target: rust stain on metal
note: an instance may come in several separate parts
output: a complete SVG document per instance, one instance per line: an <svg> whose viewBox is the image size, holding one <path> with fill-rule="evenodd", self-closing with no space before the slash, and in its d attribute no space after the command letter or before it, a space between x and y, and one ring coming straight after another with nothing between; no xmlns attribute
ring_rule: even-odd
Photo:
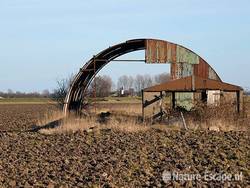
<svg viewBox="0 0 250 188"><path fill-rule="evenodd" d="M148 39L146 43L146 49L145 53L146 59L146 63L172 63L176 62L176 44L170 43L166 41L156 40Z"/></svg>
<svg viewBox="0 0 250 188"><path fill-rule="evenodd" d="M171 49L171 58L170 62L177 62L176 56L176 52L177 46L178 45L170 43L169 45Z"/></svg>
<svg viewBox="0 0 250 188"><path fill-rule="evenodd" d="M173 80L181 78L188 76L193 75L194 71L193 72L194 66L192 64L184 63L172 63L171 66L171 79Z"/></svg>
<svg viewBox="0 0 250 188"><path fill-rule="evenodd" d="M170 68L171 70L171 80L173 80L177 79L176 72L177 67L176 63L172 63Z"/></svg>
<svg viewBox="0 0 250 188"><path fill-rule="evenodd" d="M214 70L210 67L208 69L208 78L211 79L218 80L218 76Z"/></svg>
<svg viewBox="0 0 250 188"><path fill-rule="evenodd" d="M198 64L199 62L199 56L190 50L180 45L179 45L165 41L148 39L146 42L146 50L145 54L147 63L173 63L180 62L178 63Z"/></svg>
<svg viewBox="0 0 250 188"><path fill-rule="evenodd" d="M239 86L234 85L219 81L211 79L202 78L197 76L189 76L187 77L186 77L174 80L161 84L147 88L142 91L146 92L150 92L169 91L176 91L183 92L187 91L191 92L198 90L213 90L232 91L239 91L243 89Z"/></svg>
<svg viewBox="0 0 250 188"><path fill-rule="evenodd" d="M195 64L199 64L199 56L193 52L186 48L182 46L178 45L177 44L176 55L176 61L180 63Z"/></svg>
<svg viewBox="0 0 250 188"><path fill-rule="evenodd" d="M194 75L204 78L208 78L208 67L209 67L207 63L201 58L199 58L199 64L195 64L194 67Z"/></svg>

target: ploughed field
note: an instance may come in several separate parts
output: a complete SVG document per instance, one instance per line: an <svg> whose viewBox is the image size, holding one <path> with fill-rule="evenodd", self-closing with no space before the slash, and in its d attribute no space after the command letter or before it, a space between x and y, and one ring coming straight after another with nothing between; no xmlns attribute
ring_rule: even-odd
<svg viewBox="0 0 250 188"><path fill-rule="evenodd" d="M47 112L51 111L56 108L55 107L54 105L40 104L0 104L0 131L6 130L10 131L19 130L27 130L33 127L36 123L38 119L42 118L43 115Z"/></svg>
<svg viewBox="0 0 250 188"><path fill-rule="evenodd" d="M0 105L0 129L5 131L0 132L0 187L71 187L93 187L97 186L112 187L127 187L150 186L162 187L169 186L181 187L184 186L217 185L230 187L237 185L244 187L250 184L250 145L249 132L230 132L162 130L154 128L148 130L132 132L118 131L110 129L105 129L98 131L80 131L73 133L69 133L49 135L44 135L37 132L24 131L30 129L44 112L54 107L43 105L30 105ZM201 179L196 181L163 181L162 175L164 171L177 172L185 174L200 174L202 177L206 172L209 174L219 173L232 174L238 174L242 173L243 177L242 181L221 181L217 180L213 181Z"/></svg>

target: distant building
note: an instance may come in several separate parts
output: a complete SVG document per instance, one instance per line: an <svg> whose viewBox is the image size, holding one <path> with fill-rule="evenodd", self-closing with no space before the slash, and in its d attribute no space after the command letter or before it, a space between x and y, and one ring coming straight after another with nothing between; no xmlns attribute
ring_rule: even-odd
<svg viewBox="0 0 250 188"><path fill-rule="evenodd" d="M123 86L120 90L120 93L122 97L124 94L124 89Z"/></svg>
<svg viewBox="0 0 250 188"><path fill-rule="evenodd" d="M119 89L119 96L123 97L128 96L134 96L135 94L135 92L133 88L130 88L126 90L122 87Z"/></svg>
<svg viewBox="0 0 250 188"><path fill-rule="evenodd" d="M0 96L0 99L4 99L4 98Z"/></svg>

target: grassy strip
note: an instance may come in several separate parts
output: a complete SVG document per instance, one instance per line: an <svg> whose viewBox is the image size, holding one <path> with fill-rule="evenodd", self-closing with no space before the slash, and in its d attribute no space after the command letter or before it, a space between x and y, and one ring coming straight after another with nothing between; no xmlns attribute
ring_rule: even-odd
<svg viewBox="0 0 250 188"><path fill-rule="evenodd" d="M0 104L40 104L55 103L53 100L46 98L3 98L5 99L0 99Z"/></svg>
<svg viewBox="0 0 250 188"><path fill-rule="evenodd" d="M0 104L43 104L52 103L52 104L56 103L56 102L48 98L3 98L5 99L0 99ZM105 103L141 103L141 99L138 97L107 97L103 98L95 98L97 99L90 98L89 100L90 102Z"/></svg>

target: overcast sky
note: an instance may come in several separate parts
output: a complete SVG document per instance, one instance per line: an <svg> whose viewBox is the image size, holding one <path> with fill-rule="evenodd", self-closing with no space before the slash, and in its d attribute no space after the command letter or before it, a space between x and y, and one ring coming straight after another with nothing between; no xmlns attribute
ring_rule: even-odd
<svg viewBox="0 0 250 188"><path fill-rule="evenodd" d="M224 81L240 85L244 87L250 87L250 0L209 0L205 1L197 0L124 0L71 0L0 0L0 91L5 91L10 88L16 91L39 91L56 88L56 80L67 77L72 73L76 73L85 62L100 51L112 45L134 38L154 38L161 39L184 45L197 53L206 60L217 72ZM169 72L169 65L146 65L142 63L121 63L113 62L102 70L99 74L108 74L115 80L123 74L133 75L138 73L143 74L147 73L152 74L163 72ZM129 55L133 58L143 58L142 52Z"/></svg>

